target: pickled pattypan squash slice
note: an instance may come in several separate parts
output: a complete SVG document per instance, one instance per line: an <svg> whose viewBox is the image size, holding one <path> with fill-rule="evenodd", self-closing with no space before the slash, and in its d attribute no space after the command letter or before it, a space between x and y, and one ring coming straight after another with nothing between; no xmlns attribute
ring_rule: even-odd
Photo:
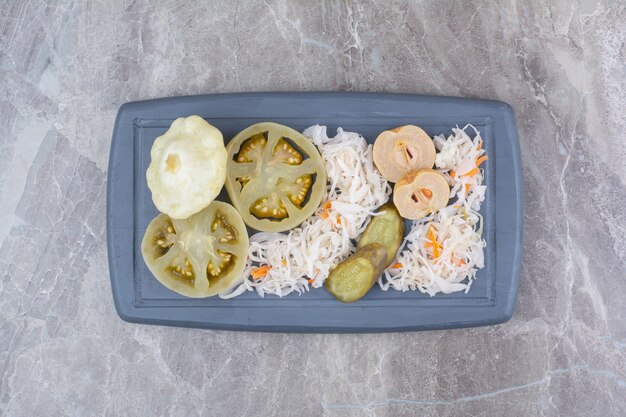
<svg viewBox="0 0 626 417"><path fill-rule="evenodd" d="M174 219L184 219L198 212L209 205L219 193L224 184L226 173L226 153L221 132L198 116L176 119L166 133L156 139L151 150L151 162L146 172L148 186L151 191L154 204L162 212Z"/></svg>
<svg viewBox="0 0 626 417"><path fill-rule="evenodd" d="M253 125L236 135L228 144L226 188L233 205L239 210L245 223L252 228L260 231L271 232L285 231L297 226L313 214L319 205L326 189L326 173L320 153L312 142L298 132L288 127L274 123L266 122Z"/></svg>
<svg viewBox="0 0 626 417"><path fill-rule="evenodd" d="M152 274L166 287L182 295L189 297L209 297L225 291L234 285L242 275L247 260L248 240L247 231L240 215L234 207L224 202L215 201L198 213L186 219L174 219L165 214L160 214L151 221L143 238L141 249L144 260Z"/></svg>

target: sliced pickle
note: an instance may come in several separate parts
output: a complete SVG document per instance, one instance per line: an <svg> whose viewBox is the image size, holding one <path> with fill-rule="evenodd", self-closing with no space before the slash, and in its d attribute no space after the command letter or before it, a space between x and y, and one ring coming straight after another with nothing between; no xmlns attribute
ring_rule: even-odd
<svg viewBox="0 0 626 417"><path fill-rule="evenodd" d="M359 300L368 292L385 269L387 258L387 251L384 246L378 243L372 243L361 248L357 252L340 263L337 266L330 274L325 283L327 290L338 300L345 303L350 303Z"/></svg>
<svg viewBox="0 0 626 417"><path fill-rule="evenodd" d="M383 214L372 216L370 222L358 241L357 250L372 243L378 243L383 245L387 251L387 255L385 268L391 265L403 240L404 232L404 221L395 206L391 202L379 207L378 212Z"/></svg>

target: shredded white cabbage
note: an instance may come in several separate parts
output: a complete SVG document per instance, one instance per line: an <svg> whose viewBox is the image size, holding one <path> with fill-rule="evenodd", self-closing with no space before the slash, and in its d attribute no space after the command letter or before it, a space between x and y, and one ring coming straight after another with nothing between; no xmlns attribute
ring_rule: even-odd
<svg viewBox="0 0 626 417"><path fill-rule="evenodd" d="M258 233L251 237L247 264L242 283L229 294L221 294L221 298L231 298L253 289L262 297L266 294L274 294L282 297L294 291L299 293L321 287L332 269L355 250L354 240L358 238L364 230L368 219L378 207L388 201L391 191L389 184L378 172L373 163L372 148L361 135L351 132L346 132L339 128L335 137L329 138L325 126L314 125L303 132L318 147L325 162L328 181L327 194L317 212L300 226L286 234L276 233ZM250 274L260 266L267 267L265 275L255 279Z"/></svg>
<svg viewBox="0 0 626 417"><path fill-rule="evenodd" d="M484 266L484 248L486 244L482 237L482 218L479 213L480 206L485 197L486 186L482 185L484 172L476 164L486 151L482 147L482 139L478 130L473 125L468 125L463 128L452 128L453 134L446 139L444 135L435 136L434 141L438 152L434 165L447 179L451 187L451 204L428 217L413 222L411 230L405 239L405 249L400 251L395 265L388 269L378 282L383 291L391 288L402 291L417 290L432 296L440 292L447 293L469 290L478 270ZM473 129L475 135L473 139L465 132L467 128Z"/></svg>

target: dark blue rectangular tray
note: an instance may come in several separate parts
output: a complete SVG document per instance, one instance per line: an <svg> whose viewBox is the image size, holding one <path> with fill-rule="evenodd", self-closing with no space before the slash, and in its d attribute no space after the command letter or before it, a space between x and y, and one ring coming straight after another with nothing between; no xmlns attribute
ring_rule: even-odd
<svg viewBox="0 0 626 417"><path fill-rule="evenodd" d="M512 316L516 302L522 249L522 179L519 147L513 111L506 103L495 101L413 95L332 92L328 93L247 93L167 98L123 104L118 113L111 143L107 191L107 232L109 265L114 301L118 313L123 320L136 323L235 330L285 332L332 332L341 333L409 331L489 325L505 322ZM480 130L490 159L484 165L488 190L481 212L484 216L485 267L479 271L469 293L442 294L432 297L416 292L381 291L377 285L362 299L352 304L339 303L322 288L300 295L292 294L284 298L269 296L261 298L254 292L230 300L185 298L165 288L151 275L142 258L139 245L148 224L157 213L144 177L150 159L150 149L155 138L165 132L175 118L199 114L221 130L226 141L249 125L263 121L272 121L290 126L300 131L313 124L327 125L332 136L338 127L361 133L370 143L384 130L407 124L418 124L431 135L450 134L452 127L471 123ZM223 192L219 199L228 200Z"/></svg>

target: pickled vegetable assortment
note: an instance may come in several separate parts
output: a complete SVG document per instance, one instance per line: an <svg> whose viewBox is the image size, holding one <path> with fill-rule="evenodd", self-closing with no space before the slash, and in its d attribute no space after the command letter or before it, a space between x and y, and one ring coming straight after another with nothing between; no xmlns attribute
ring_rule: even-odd
<svg viewBox="0 0 626 417"><path fill-rule="evenodd" d="M293 129L274 123L267 122L253 125L236 135L228 144L226 189L233 204L238 209L247 225L259 231L274 232L285 231L297 226L313 214L319 205L326 189L326 173L319 151L308 139Z"/></svg>
<svg viewBox="0 0 626 417"><path fill-rule="evenodd" d="M207 297L215 295L228 289L240 278L245 266L248 247L248 235L240 215L232 206L223 202L215 201L206 208L187 219L173 219L165 214L159 214L149 225L142 241L141 249L143 257L152 274L166 287L182 295L190 297Z"/></svg>
<svg viewBox="0 0 626 417"><path fill-rule="evenodd" d="M247 291L282 296L324 286L339 301L349 303L360 300L377 281L382 289L417 290L431 295L467 290L484 262L480 206L486 193L481 166L487 159L479 131L471 139L464 129L455 128L451 137L438 136L433 139L422 129L410 124L381 132L372 146L360 134L339 128L335 137L329 137L324 126L311 126L302 134L286 126L269 122L255 124L238 133L225 146L221 132L198 116L176 119L166 134L156 138L151 151L151 162L146 174L153 201L161 213L149 223L141 244L142 255L149 270L165 287L187 297L235 297ZM232 205L215 200L224 184ZM411 229L405 238L405 219L412 220ZM248 239L247 226L261 232Z"/></svg>

